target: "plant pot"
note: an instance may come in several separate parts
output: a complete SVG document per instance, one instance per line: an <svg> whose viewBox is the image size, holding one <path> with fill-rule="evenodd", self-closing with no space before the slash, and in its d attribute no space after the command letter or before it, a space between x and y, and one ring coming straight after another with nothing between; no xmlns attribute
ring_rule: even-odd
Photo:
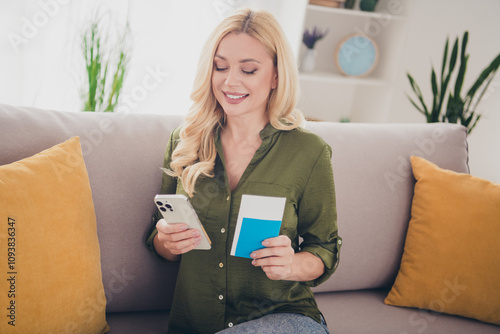
<svg viewBox="0 0 500 334"><path fill-rule="evenodd" d="M363 11L373 12L374 11L377 4L377 0L361 0L360 5L360 9Z"/></svg>
<svg viewBox="0 0 500 334"><path fill-rule="evenodd" d="M304 72L312 72L315 68L316 53L314 49L307 49L302 58L301 66L301 70Z"/></svg>
<svg viewBox="0 0 500 334"><path fill-rule="evenodd" d="M346 0L344 4L344 8L347 9L353 9L355 4L356 0Z"/></svg>

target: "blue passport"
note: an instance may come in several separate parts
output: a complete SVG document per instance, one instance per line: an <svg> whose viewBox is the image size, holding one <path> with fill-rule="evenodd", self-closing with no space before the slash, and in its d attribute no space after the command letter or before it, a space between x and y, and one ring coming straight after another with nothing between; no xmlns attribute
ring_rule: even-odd
<svg viewBox="0 0 500 334"><path fill-rule="evenodd" d="M242 197L236 225L235 233L231 250L231 255L240 257L249 258L251 253L256 250L263 248L262 242L266 239L278 236L280 231L282 221L286 202L286 198L282 197L261 196L244 194Z"/></svg>
<svg viewBox="0 0 500 334"><path fill-rule="evenodd" d="M255 250L263 248L262 242L266 239L278 236L280 231L281 224L281 220L270 220L250 218L244 217L242 221L240 233L235 252L235 256L250 258L250 254Z"/></svg>

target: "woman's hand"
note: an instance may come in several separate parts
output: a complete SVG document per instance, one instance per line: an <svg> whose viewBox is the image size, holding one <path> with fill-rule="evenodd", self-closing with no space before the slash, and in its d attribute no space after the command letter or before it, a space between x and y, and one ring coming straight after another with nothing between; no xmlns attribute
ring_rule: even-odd
<svg viewBox="0 0 500 334"><path fill-rule="evenodd" d="M179 255L186 253L198 246L202 238L198 230L194 229L188 229L187 225L182 223L176 224L168 224L164 219L160 219L157 223L156 226L158 233L154 239L154 245L157 252L168 260L175 261L179 259Z"/></svg>
<svg viewBox="0 0 500 334"><path fill-rule="evenodd" d="M291 240L286 236L282 235L277 237L264 240L262 244L265 248L255 251L250 255L253 259L252 264L257 267L260 266L270 280L289 280L292 274L293 259L295 254L294 250L291 246Z"/></svg>
<svg viewBox="0 0 500 334"><path fill-rule="evenodd" d="M316 279L324 273L324 265L321 259L308 252L302 252L296 253L291 246L291 241L287 236L281 235L277 237L264 240L263 244L266 248L255 251L250 255L253 259L252 264L257 267L260 266L270 280L308 281Z"/></svg>

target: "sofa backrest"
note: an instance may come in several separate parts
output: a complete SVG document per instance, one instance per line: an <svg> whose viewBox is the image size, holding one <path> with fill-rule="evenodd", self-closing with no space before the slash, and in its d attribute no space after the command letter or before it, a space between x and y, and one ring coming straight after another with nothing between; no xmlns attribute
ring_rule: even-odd
<svg viewBox="0 0 500 334"><path fill-rule="evenodd" d="M145 246L146 235L154 209L153 195L160 193L163 158L169 136L172 130L180 124L181 117L157 115L121 114L116 113L64 112L0 105L0 166L32 155L75 136L79 136L90 181L96 214L98 235L101 253L102 273L108 312L153 310L170 308L177 272L177 265L166 266L151 255Z"/></svg>
<svg viewBox="0 0 500 334"><path fill-rule="evenodd" d="M333 147L332 161L336 191L339 234L343 239L339 267L329 280L315 289L315 292L325 291L352 290L388 287L392 285L400 265L409 220L415 180L414 180L410 163L410 156L415 155L420 156L442 167L456 171L468 173L468 154L466 138L466 129L462 126L442 123L426 124L391 124L325 123L307 123L306 128L319 135Z"/></svg>
<svg viewBox="0 0 500 334"><path fill-rule="evenodd" d="M160 190L162 160L170 132L181 123L181 116L99 113L73 113L0 105L0 166L32 155L75 136L79 136L90 180L97 218L103 277L109 312L157 310L170 308L177 271L177 265L166 265L150 255L144 243L151 216L155 209L152 199ZM409 155L419 155L443 167L460 172L468 172L466 132L462 126L445 124L417 125L385 124L345 124L322 122L310 122L305 127L321 136L333 147L332 160L336 187L339 233L344 238L340 266L335 274L314 291L332 291L383 287L391 284L398 270L408 223L414 182L409 163Z"/></svg>

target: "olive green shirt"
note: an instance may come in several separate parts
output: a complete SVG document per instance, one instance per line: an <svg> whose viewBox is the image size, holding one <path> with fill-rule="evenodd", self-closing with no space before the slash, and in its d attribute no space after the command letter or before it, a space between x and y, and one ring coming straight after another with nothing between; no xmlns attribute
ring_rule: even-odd
<svg viewBox="0 0 500 334"><path fill-rule="evenodd" d="M225 170L225 160L218 129L215 134L217 153L214 169L214 178L200 177L196 184L196 192L191 201L212 243L212 250L194 250L182 255L171 312L169 318L169 333L214 333L228 327L272 313L282 312L303 314L320 322L320 313L310 287L318 285L328 279L338 266L341 240L337 232L334 182L331 161L331 148L318 136L300 128L289 131L277 130L269 124L261 132L262 143L244 172L235 190L231 192ZM305 282L270 280L260 267L254 267L249 259L230 255L242 194L282 197L287 197L280 234L290 237L295 252L306 251L319 257L325 265L325 273L313 281ZM162 183L162 193L178 193L187 195L180 181L165 174ZM179 137L179 128L172 132L166 152L164 167L169 168L171 156ZM157 232L154 225L160 216L158 212L153 218L153 223L146 244L154 253L153 239Z"/></svg>

